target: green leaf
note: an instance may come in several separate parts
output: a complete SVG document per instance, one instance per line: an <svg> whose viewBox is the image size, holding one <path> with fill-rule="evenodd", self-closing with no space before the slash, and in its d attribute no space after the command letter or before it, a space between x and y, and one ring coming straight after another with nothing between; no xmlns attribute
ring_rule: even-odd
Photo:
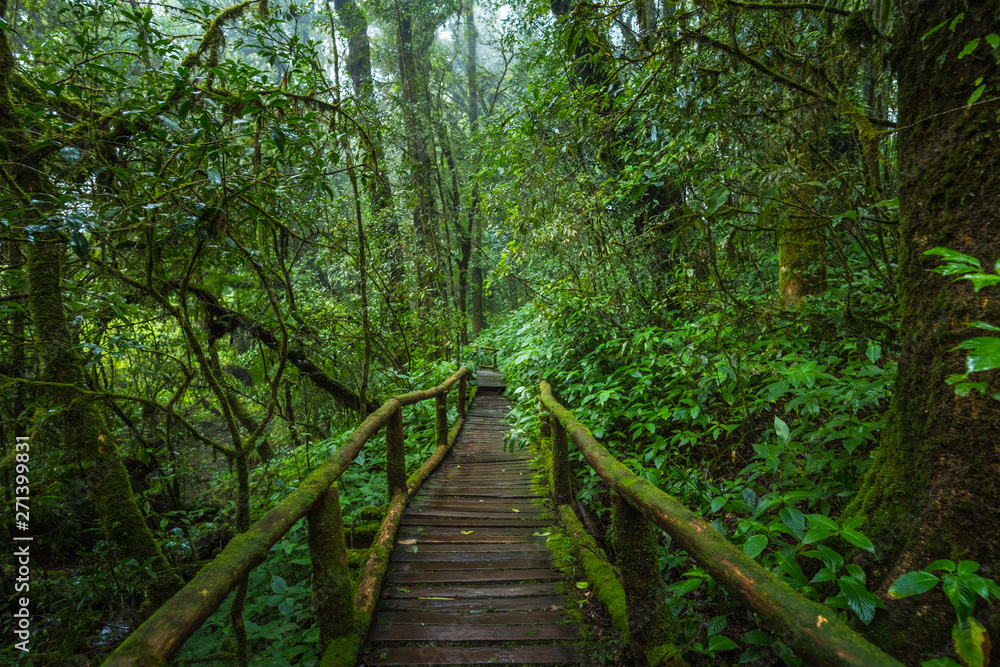
<svg viewBox="0 0 1000 667"><path fill-rule="evenodd" d="M776 433L781 441L784 443L788 442L790 438L790 433L788 425L779 417L775 416L774 419L774 426Z"/></svg>
<svg viewBox="0 0 1000 667"><path fill-rule="evenodd" d="M743 642L760 646L772 646L774 643L774 638L762 630L755 629L747 632L742 638Z"/></svg>
<svg viewBox="0 0 1000 667"><path fill-rule="evenodd" d="M924 568L925 571L944 570L948 572L955 572L956 566L953 561L946 559L941 559L933 562Z"/></svg>
<svg viewBox="0 0 1000 667"><path fill-rule="evenodd" d="M969 264L977 268L981 268L979 260L974 257L967 255L942 247L935 247L924 252L923 255L938 255L947 260L954 262L960 262Z"/></svg>
<svg viewBox="0 0 1000 667"><path fill-rule="evenodd" d="M65 146L58 151L61 158L66 162L70 164L75 164L79 162L81 158L81 155L79 149L69 146Z"/></svg>
<svg viewBox="0 0 1000 667"><path fill-rule="evenodd" d="M984 92L986 88L986 84L981 84L976 88L970 96L967 102L967 106L971 106L977 102Z"/></svg>
<svg viewBox="0 0 1000 667"><path fill-rule="evenodd" d="M589 587L589 582L585 581L580 581L576 582L576 587L581 590L586 589Z"/></svg>
<svg viewBox="0 0 1000 667"><path fill-rule="evenodd" d="M802 540L802 544L809 544L827 539L838 531L824 528L816 528L808 531L804 536Z"/></svg>
<svg viewBox="0 0 1000 667"><path fill-rule="evenodd" d="M801 540L804 536L805 522L805 517L803 513L795 507L788 506L783 508L779 513L780 520Z"/></svg>
<svg viewBox="0 0 1000 667"><path fill-rule="evenodd" d="M165 125L172 130L177 133L181 133L182 129L176 122L163 115L159 115L158 118L163 121Z"/></svg>
<svg viewBox="0 0 1000 667"><path fill-rule="evenodd" d="M871 541L861 533L853 530L844 530L839 534L847 541L853 545L866 550L872 553L876 553L874 547Z"/></svg>
<svg viewBox="0 0 1000 667"><path fill-rule="evenodd" d="M89 255L90 249L90 242L86 235L79 230L74 230L70 232L70 245L75 254L81 259L86 260Z"/></svg>
<svg viewBox="0 0 1000 667"><path fill-rule="evenodd" d="M808 523L811 528L822 528L834 532L838 531L838 527L835 521L824 515L820 514L810 514L806 516Z"/></svg>
<svg viewBox="0 0 1000 667"><path fill-rule="evenodd" d="M279 576L274 575L272 579L271 586L272 591L276 594L280 595L286 591L287 585L286 580Z"/></svg>
<svg viewBox="0 0 1000 667"><path fill-rule="evenodd" d="M768 543L768 538L764 535L758 534L749 538L743 547L744 553L751 558L756 558L764 549Z"/></svg>
<svg viewBox="0 0 1000 667"><path fill-rule="evenodd" d="M954 348L970 350L966 359L967 372L970 373L1000 368L1000 337L976 337L964 341Z"/></svg>
<svg viewBox="0 0 1000 667"><path fill-rule="evenodd" d="M965 623L956 623L953 627L952 636L956 652L966 667L985 667L987 658L983 648L988 636L985 628L974 618L970 616Z"/></svg>
<svg viewBox="0 0 1000 667"><path fill-rule="evenodd" d="M932 589L940 580L937 576L925 571L913 571L899 577L891 586L888 591L889 597L896 599L924 593Z"/></svg>
<svg viewBox="0 0 1000 667"><path fill-rule="evenodd" d="M973 574L979 570L980 566L978 562L967 560L958 562L957 567L957 575L968 575Z"/></svg>
<svg viewBox="0 0 1000 667"><path fill-rule="evenodd" d="M872 593L868 592L858 580L851 577L841 577L838 582L841 590L849 606L863 623L868 624L874 617L877 603L877 599Z"/></svg>
<svg viewBox="0 0 1000 667"><path fill-rule="evenodd" d="M768 391L767 400L771 403L788 391L789 387L789 383L785 381L781 381L773 383L769 386Z"/></svg>
<svg viewBox="0 0 1000 667"><path fill-rule="evenodd" d="M708 649L711 651L722 651L735 650L739 648L739 646L729 638L722 635L714 635L709 640Z"/></svg>
<svg viewBox="0 0 1000 667"><path fill-rule="evenodd" d="M980 38L975 38L966 44L965 46L959 54L957 59L961 59L967 55L973 52L978 46L980 42Z"/></svg>
<svg viewBox="0 0 1000 667"><path fill-rule="evenodd" d="M970 326L996 332L1000 332L1000 326L996 326L982 321L974 321L970 323Z"/></svg>
<svg viewBox="0 0 1000 667"><path fill-rule="evenodd" d="M1000 47L1000 36L994 33L986 35L985 39L990 46L994 49Z"/></svg>
<svg viewBox="0 0 1000 667"><path fill-rule="evenodd" d="M950 658L938 658L921 662L921 667L962 667L959 663Z"/></svg>
<svg viewBox="0 0 1000 667"><path fill-rule="evenodd" d="M715 498L711 501L710 511L713 513L717 512L724 507L727 501L726 497L719 496Z"/></svg>

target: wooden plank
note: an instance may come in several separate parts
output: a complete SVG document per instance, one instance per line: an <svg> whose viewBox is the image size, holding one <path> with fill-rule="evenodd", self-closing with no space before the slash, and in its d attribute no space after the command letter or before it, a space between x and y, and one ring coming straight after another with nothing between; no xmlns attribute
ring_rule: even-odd
<svg viewBox="0 0 1000 667"><path fill-rule="evenodd" d="M389 647L374 652L366 657L366 664L373 665L457 665L480 664L498 665L503 664L543 664L582 663L582 652L577 646L570 644L537 646L467 647Z"/></svg>
<svg viewBox="0 0 1000 667"><path fill-rule="evenodd" d="M512 570L516 569L527 570L550 567L551 563L546 554L534 559L525 559L523 554L513 554L521 557L517 559L501 559L493 558L486 560L471 561L467 560L460 562L436 560L424 561L412 561L400 562L393 558L395 571L440 571L490 569L499 569ZM410 556L419 556L419 553L415 553Z"/></svg>
<svg viewBox="0 0 1000 667"><path fill-rule="evenodd" d="M463 583L494 582L553 581L562 579L562 574L550 568L544 569L508 569L499 568L492 570L427 571L398 571L390 572L383 581L388 585L395 585L443 583Z"/></svg>
<svg viewBox="0 0 1000 667"><path fill-rule="evenodd" d="M537 610L533 611L488 611L484 610L447 611L437 610L422 612L405 611L395 612L380 611L377 622L381 625L422 625L428 627L439 625L482 625L494 626L547 624L552 625L559 625L562 618L558 612Z"/></svg>
<svg viewBox="0 0 1000 667"><path fill-rule="evenodd" d="M460 551L441 552L437 551L428 551L426 546L418 546L418 551L413 553L412 548L393 551L390 559L395 563L403 564L413 562L436 563L465 563L472 566L479 563L488 562L502 563L530 559L534 562L551 564L551 559L546 549L536 550L497 551L491 548L476 551L472 551L464 548Z"/></svg>
<svg viewBox="0 0 1000 667"><path fill-rule="evenodd" d="M491 598L538 596L552 596L558 593L556 583L547 583L488 585L446 585L438 586L420 585L400 586L394 585L384 588L382 596L386 598L435 598L442 599Z"/></svg>
<svg viewBox="0 0 1000 667"><path fill-rule="evenodd" d="M368 641L433 641L456 642L509 641L575 640L580 638L579 627L572 625L485 626L447 625L432 626L394 625L375 624L369 635Z"/></svg>
<svg viewBox="0 0 1000 667"><path fill-rule="evenodd" d="M566 603L566 598L559 596L531 596L529 597L494 598L480 598L474 599L466 598L437 600L404 598L400 599L384 599L379 601L378 610L415 611L483 611L491 608L496 611L539 610L545 610L549 612L562 611Z"/></svg>
<svg viewBox="0 0 1000 667"><path fill-rule="evenodd" d="M464 523L475 523L481 520L539 520L545 514L541 511L519 510L515 512L509 507L504 510L492 510L484 509L480 511L470 511L459 509L455 510L430 508L426 509L410 510L406 512L405 518L417 520L427 518L441 519L445 518L454 519L472 519L473 521ZM551 525L551 519L546 522Z"/></svg>
<svg viewBox="0 0 1000 667"><path fill-rule="evenodd" d="M475 520L457 518L417 517L410 515L402 517L401 526L426 526L459 527L465 529L475 527L491 528L510 527L542 527L551 526L552 520L513 519L509 520L496 518Z"/></svg>
<svg viewBox="0 0 1000 667"><path fill-rule="evenodd" d="M491 553L497 556L508 553L531 553L548 551L548 547L544 543L539 542L489 543L419 543L419 550L415 555L410 547L404 546L398 547L393 553L397 556L406 556L405 560L410 556L415 556L421 554L428 558L431 554L445 558L460 558L464 556L468 556L473 559L484 556L488 557Z"/></svg>

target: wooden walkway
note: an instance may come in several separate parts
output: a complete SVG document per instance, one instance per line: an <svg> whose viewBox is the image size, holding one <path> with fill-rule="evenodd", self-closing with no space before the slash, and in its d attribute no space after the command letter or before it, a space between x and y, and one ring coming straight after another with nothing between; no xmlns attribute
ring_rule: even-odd
<svg viewBox="0 0 1000 667"><path fill-rule="evenodd" d="M479 371L479 393L453 450L412 499L402 522L368 642L374 647L365 657L365 665L567 664L581 662L579 629L562 609L567 599L559 592L560 572L552 566L544 535L551 524L531 487L532 474L527 451L504 452L505 418L510 403L501 396L502 378L496 372Z"/></svg>

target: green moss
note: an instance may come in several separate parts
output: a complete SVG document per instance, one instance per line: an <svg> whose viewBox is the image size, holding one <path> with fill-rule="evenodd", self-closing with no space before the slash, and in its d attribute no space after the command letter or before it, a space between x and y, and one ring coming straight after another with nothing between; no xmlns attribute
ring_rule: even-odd
<svg viewBox="0 0 1000 667"><path fill-rule="evenodd" d="M333 640L329 643L323 655L321 663L321 667L354 667L357 663L357 656L360 650L362 638L358 633L352 633Z"/></svg>
<svg viewBox="0 0 1000 667"><path fill-rule="evenodd" d="M596 599L607 609L614 629L625 642L629 639L629 631L625 592L618 580L603 550L599 549L594 539L585 530L576 517L571 507L564 505L559 508L567 539L570 541L583 568L583 573Z"/></svg>

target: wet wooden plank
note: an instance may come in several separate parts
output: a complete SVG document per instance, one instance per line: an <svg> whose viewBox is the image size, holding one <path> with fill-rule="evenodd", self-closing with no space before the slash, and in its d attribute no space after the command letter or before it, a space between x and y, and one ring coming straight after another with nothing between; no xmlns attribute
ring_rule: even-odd
<svg viewBox="0 0 1000 667"><path fill-rule="evenodd" d="M371 665L425 665L502 664L543 664L578 663L582 661L582 652L577 646L570 644L564 645L532 646L470 647L392 647L374 652L367 657L366 662Z"/></svg>
<svg viewBox="0 0 1000 667"><path fill-rule="evenodd" d="M414 556L422 554L426 557L433 555L448 558L460 558L466 554L472 559L487 556L491 553L499 555L510 553L530 553L545 552L549 549L543 542L482 543L430 543L420 542L418 552L412 552L411 546L404 545L397 548L393 553L399 556Z"/></svg>
<svg viewBox="0 0 1000 667"><path fill-rule="evenodd" d="M381 612L378 616L378 623L382 625L421 625L428 627L439 625L489 625L496 626L519 625L558 624L559 616L557 612L540 610L532 611L500 611L495 609L488 611L483 609L479 610L446 611L438 610L422 612Z"/></svg>
<svg viewBox="0 0 1000 667"><path fill-rule="evenodd" d="M420 598L443 599L492 598L502 598L536 596L554 596L559 592L555 583L547 582L545 583L489 585L444 585L440 586L418 585L396 585L388 586L383 589L383 597L390 598Z"/></svg>
<svg viewBox="0 0 1000 667"><path fill-rule="evenodd" d="M379 601L378 610L411 611L482 611L490 609L497 611L540 610L551 612L557 612L563 610L567 600L561 596L530 596L528 597L494 598L466 598L437 600L404 598L400 599L384 599Z"/></svg>
<svg viewBox="0 0 1000 667"><path fill-rule="evenodd" d="M418 551L414 552L409 548L394 551L391 557L394 562L402 565L413 562L434 563L467 563L471 568L480 563L495 562L499 564L529 559L536 563L548 565L552 563L546 549L532 551L527 549L523 549L512 551L498 551L494 549L485 549L477 551L472 551L464 548L460 551L441 552L437 551L430 551L424 546L413 545L418 547Z"/></svg>
<svg viewBox="0 0 1000 667"><path fill-rule="evenodd" d="M514 641L575 640L580 638L580 631L577 626L569 625L488 626L446 625L433 626L393 625L375 624L369 635L369 641L436 641L453 642Z"/></svg>
<svg viewBox="0 0 1000 667"><path fill-rule="evenodd" d="M501 559L493 558L489 560L466 560L461 562L434 560L395 562L393 566L396 571L440 571L489 569L522 570L529 570L549 567L551 562L547 554L540 554L536 559L525 559L523 554L515 554L521 557L517 559ZM410 556L419 556L419 553L415 553Z"/></svg>
<svg viewBox="0 0 1000 667"><path fill-rule="evenodd" d="M383 582L388 585L394 585L442 583L468 583L542 581L554 581L562 579L562 574L550 568L542 569L513 569L498 568L490 570L479 570L481 569L447 571L443 570L423 571L393 571L388 574Z"/></svg>

